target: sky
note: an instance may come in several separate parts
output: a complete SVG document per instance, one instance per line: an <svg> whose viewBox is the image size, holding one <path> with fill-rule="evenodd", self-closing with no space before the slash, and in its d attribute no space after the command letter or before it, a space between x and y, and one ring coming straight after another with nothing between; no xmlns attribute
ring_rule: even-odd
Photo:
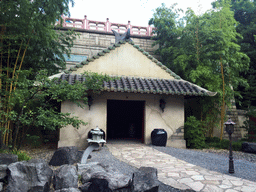
<svg viewBox="0 0 256 192"><path fill-rule="evenodd" d="M106 18L109 18L109 21L113 23L127 24L130 20L131 25L142 26L148 26L148 22L157 7L161 6L162 3L165 3L166 7L170 7L173 3L178 3L177 8L181 8L185 11L189 7L193 9L196 14L201 14L211 8L211 2L216 0L125 0L127 1L121 0L75 0L75 4L74 7L70 7L71 18L83 19L86 14L88 20L101 21L106 21Z"/></svg>

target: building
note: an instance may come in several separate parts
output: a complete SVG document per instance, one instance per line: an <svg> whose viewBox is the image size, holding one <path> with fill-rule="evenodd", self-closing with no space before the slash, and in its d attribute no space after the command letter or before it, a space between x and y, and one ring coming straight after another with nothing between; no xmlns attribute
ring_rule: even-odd
<svg viewBox="0 0 256 192"><path fill-rule="evenodd" d="M60 129L60 139L58 143L58 147L69 146L76 146L84 150L87 146L87 136L89 131L97 126L105 131L107 141L111 139L135 139L147 144L151 144L151 132L156 128L160 128L165 129L168 135L167 146L185 147L185 143L182 130L184 125L184 98L191 96L213 96L216 94L182 79L156 59L131 41L125 40L117 43L102 51L78 65L71 68L67 71L54 76L67 81L71 84L76 80L83 81L81 74L85 71L89 71L106 74L112 76L119 77L119 79L104 83L101 93L88 95L93 100L92 105L82 109L75 104L68 101L62 102L61 107L61 112L68 112L89 123L85 126L82 126L78 129L68 126ZM179 137L172 137L179 132Z"/></svg>

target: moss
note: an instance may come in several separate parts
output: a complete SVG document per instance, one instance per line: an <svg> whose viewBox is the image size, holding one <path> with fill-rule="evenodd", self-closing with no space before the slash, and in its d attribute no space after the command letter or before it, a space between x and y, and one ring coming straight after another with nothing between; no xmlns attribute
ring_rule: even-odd
<svg viewBox="0 0 256 192"><path fill-rule="evenodd" d="M111 51L108 49L104 49L103 52L105 53L109 53Z"/></svg>
<svg viewBox="0 0 256 192"><path fill-rule="evenodd" d="M104 56L106 54L103 52L99 52L98 55L100 56Z"/></svg>
<svg viewBox="0 0 256 192"><path fill-rule="evenodd" d="M87 65L89 62L85 60L86 61L82 61L81 64L83 65Z"/></svg>
<svg viewBox="0 0 256 192"><path fill-rule="evenodd" d="M78 68L82 68L84 66L80 64L76 64L77 69Z"/></svg>
<svg viewBox="0 0 256 192"><path fill-rule="evenodd" d="M70 71L77 71L77 68L73 67L72 68L71 66Z"/></svg>

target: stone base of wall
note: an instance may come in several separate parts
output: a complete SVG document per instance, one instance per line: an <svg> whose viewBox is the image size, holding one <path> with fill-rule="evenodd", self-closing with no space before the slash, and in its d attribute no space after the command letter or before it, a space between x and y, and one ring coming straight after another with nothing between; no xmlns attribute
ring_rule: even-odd
<svg viewBox="0 0 256 192"><path fill-rule="evenodd" d="M167 140L167 146L170 147L179 148L186 149L186 141L183 139L174 139L170 140Z"/></svg>
<svg viewBox="0 0 256 192"><path fill-rule="evenodd" d="M174 134L167 140L167 146L170 147L181 148L185 149L186 147L186 141L184 139L184 127L179 127L181 128L178 128Z"/></svg>

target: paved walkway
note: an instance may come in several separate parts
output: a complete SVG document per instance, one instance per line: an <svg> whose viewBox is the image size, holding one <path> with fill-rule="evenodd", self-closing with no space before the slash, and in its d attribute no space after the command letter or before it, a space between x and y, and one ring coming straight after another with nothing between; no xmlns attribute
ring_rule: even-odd
<svg viewBox="0 0 256 192"><path fill-rule="evenodd" d="M169 185L175 188L182 189L192 189L196 191L211 192L235 192L239 191L246 192L256 192L256 182L254 182L224 174L208 170L203 168L186 162L159 151L150 147L146 145L140 144L133 144L121 143L108 143L107 146L109 150L114 156L120 160L133 166L138 168L142 166L155 167L158 171L158 179L165 184Z"/></svg>

